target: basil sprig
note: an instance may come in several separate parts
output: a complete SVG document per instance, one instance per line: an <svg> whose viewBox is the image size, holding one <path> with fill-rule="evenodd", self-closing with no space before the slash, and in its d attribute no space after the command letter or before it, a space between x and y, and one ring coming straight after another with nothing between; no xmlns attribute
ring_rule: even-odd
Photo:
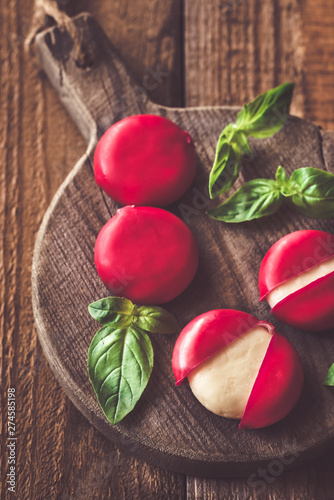
<svg viewBox="0 0 334 500"><path fill-rule="evenodd" d="M334 364L332 364L332 365L329 369L325 379L324 381L324 385L330 386L334 386Z"/></svg>
<svg viewBox="0 0 334 500"><path fill-rule="evenodd" d="M154 356L152 344L146 332L171 334L178 330L178 325L174 317L161 307L145 306L138 307L126 298L114 297L107 297L89 305L88 310L91 316L103 325L93 338L88 351L88 373L99 403L107 419L113 424L120 422L133 409L140 398L149 380L152 371Z"/></svg>
<svg viewBox="0 0 334 500"><path fill-rule="evenodd" d="M255 179L246 183L227 200L219 206L208 211L208 215L215 219L230 223L244 222L270 215L276 212L285 200L300 213L309 217L325 219L334 217L334 175L324 170L308 167L295 170L288 180L283 168L279 166L276 173L276 180L264 179Z"/></svg>
<svg viewBox="0 0 334 500"><path fill-rule="evenodd" d="M294 84L290 83L285 83L260 95L254 100L248 104L244 105L237 117L236 123L227 125L222 132L218 140L214 164L210 173L209 184L209 189L210 197L214 198L218 195L229 190L238 177L241 167L241 163L243 155L251 156L252 152L248 141L248 137L265 138L272 136L281 128L288 118L294 88Z"/></svg>

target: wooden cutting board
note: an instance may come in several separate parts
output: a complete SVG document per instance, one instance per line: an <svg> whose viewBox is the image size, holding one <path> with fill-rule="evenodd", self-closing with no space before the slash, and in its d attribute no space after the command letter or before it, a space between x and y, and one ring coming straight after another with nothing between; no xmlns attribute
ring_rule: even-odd
<svg viewBox="0 0 334 500"><path fill-rule="evenodd" d="M75 22L84 42L85 55L75 62L72 53L73 42L66 31L53 28L37 36L37 45L41 63L63 102L89 143L88 152L73 169L56 194L45 216L38 235L34 254L32 278L34 312L38 334L46 356L57 378L72 401L96 428L126 451L155 465L191 475L214 477L256 475L259 467L267 467L272 474L315 457L334 443L334 391L322 384L328 368L334 361L334 332L313 334L296 331L272 318L268 305L259 303L257 280L260 263L267 250L276 240L289 232L304 228L334 231L333 221L318 221L306 218L286 208L270 218L237 225L229 225L210 219L204 211L215 203L209 201L206 188L218 136L225 125L235 119L239 108L223 107L173 109L156 105L147 99L144 88L135 84L106 35L91 16L84 14L76 17ZM93 257L95 240L99 231L118 208L117 204L104 195L94 182L92 163L92 153L97 140L110 125L123 117L139 113L154 113L168 117L192 135L198 154L198 170L194 184L182 199L169 208L189 225L197 239L200 251L200 263L197 275L186 291L165 307L177 317L181 328L197 315L214 308L234 308L249 312L264 320L268 320L295 345L303 361L306 381L302 397L291 414L279 423L264 429L239 431L237 421L221 418L206 411L192 395L188 386L175 388L171 364L171 356L176 336L151 335L155 354L155 364L149 384L134 410L120 424L113 426L106 420L97 402L87 374L87 353L90 342L99 326L87 313L88 304L109 294L96 273ZM244 163L242 175L236 186L255 177L271 177L281 163L289 173L296 168L310 166L334 171L334 133L321 131L315 124L291 117L281 130L271 139L250 141L255 158Z"/></svg>

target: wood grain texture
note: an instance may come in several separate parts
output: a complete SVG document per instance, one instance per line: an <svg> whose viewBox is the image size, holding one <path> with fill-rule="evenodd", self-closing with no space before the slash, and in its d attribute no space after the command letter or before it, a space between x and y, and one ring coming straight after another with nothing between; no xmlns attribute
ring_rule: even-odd
<svg viewBox="0 0 334 500"><path fill-rule="evenodd" d="M332 90L333 86L334 60L333 61L334 44L333 35L332 37L334 22L334 4L325 0L309 0L305 2L300 2L303 22L303 29L305 44L304 70L305 80L305 113L308 118L316 121L325 128L334 130L334 103Z"/></svg>
<svg viewBox="0 0 334 500"><path fill-rule="evenodd" d="M290 79L298 84L296 90L298 99L293 102L293 112L330 129L334 128L334 113L333 98L331 90L334 70L332 58L334 4L326 0L321 1L307 0L302 2L278 0L271 2L260 0L220 2L213 0L208 2L185 2L185 84L186 94L185 105L197 105L238 104L242 101L251 99L259 92L271 86ZM331 475L333 454L329 453L322 461L274 477L266 471L268 480L256 476L254 480L261 483L252 485L252 480L218 481L187 478L187 491L190 498L207 499L239 499L324 498L331 498L334 487L333 479Z"/></svg>
<svg viewBox="0 0 334 500"><path fill-rule="evenodd" d="M333 497L332 453L312 465L287 472L267 484L263 492L248 486L247 480L188 480L186 488L181 476L165 472L128 458L100 435L74 407L56 381L44 357L34 331L30 299L30 271L34 239L43 214L57 188L85 150L86 144L44 76L23 52L23 40L28 31L32 14L32 0L8 0L0 3L0 128L1 154L0 163L1 263L0 267L1 359L1 497L6 498L5 481L7 470L5 444L6 430L6 388L11 385L18 389L22 412L18 419L21 443L18 449L18 490L21 498L81 498L141 499L145 498L188 499L237 499L246 490L252 498L275 499L289 498L322 500ZM188 48L179 45L186 33L182 31L181 2L127 1L83 0L79 2L71 1L67 6L74 14L87 9L95 15L131 69L138 84L142 83L146 67L161 64L171 74L149 96L164 105L179 105L182 101L182 52ZM304 61L295 74L304 73L304 117L333 129L334 115L331 89L333 78L332 46L334 42L333 31L333 4L331 0L307 0L300 2L274 2L299 10L303 22L295 30L304 49ZM245 78L244 54L239 50L240 64L235 58L235 42L226 36L226 21L221 14L221 28L217 23L215 32L210 31L210 24L206 22L199 26L202 35L209 31L205 43L192 49L192 77L187 79L188 92L202 95L201 104L240 104L243 100L235 94L235 102L224 100L226 76L222 74L228 65L216 54L214 64L210 69L212 83L204 93L201 82L204 64L203 52L210 40L214 51L226 50L226 56L234 58L234 79L243 82L239 92L249 92L248 79L256 80L263 90L262 77L270 80L266 72L260 73L257 66L250 66L249 77ZM267 24L262 22L262 35L256 17L248 18L244 16L243 27L258 37L261 52L265 55L265 45L261 38L274 30L275 16L271 16ZM276 61L286 68L286 52L278 46L275 50ZM271 8L272 1L263 0L249 3L262 11ZM114 466L97 476L95 472L99 465L110 461ZM256 62L259 48L249 46L248 53ZM203 3L198 0L184 3L195 9ZM230 9L230 1L222 2L222 12ZM193 36L199 39L198 30L193 30ZM262 71L267 63L262 55ZM166 38L165 44L160 44L160 38ZM282 80L292 75L282 74Z"/></svg>
<svg viewBox="0 0 334 500"><path fill-rule="evenodd" d="M73 15L86 11L92 12L100 24L126 64L130 68L137 85L144 86L150 99L155 102L170 106L178 106L183 104L183 70L182 66L183 56L183 5L182 0L169 0L163 3L156 0L147 3L132 0L114 1L109 5L104 0L99 0L92 5L91 0L83 0L79 2L70 2L66 5L68 14ZM159 71L166 73L157 77Z"/></svg>
<svg viewBox="0 0 334 500"><path fill-rule="evenodd" d="M6 486L7 472L6 429L7 387L16 387L18 410L17 417L18 433L17 460L17 497L22 499L101 498L150 498L151 495L164 498L184 498L185 486L183 476L160 471L154 467L139 464L136 460L123 454L90 425L71 403L55 379L43 354L35 332L31 304L31 263L35 237L45 211L59 185L85 151L87 144L68 115L59 99L34 61L23 50L23 41L29 30L33 7L33 1L10 1L0 4L0 52L1 56L0 87L1 117L0 122L1 160L0 174L1 248L1 301L1 475L0 498L9 498ZM154 68L162 61L169 77L155 89L156 98L162 102L169 99L177 104L181 98L177 81L181 73L174 63L173 37L179 28L161 15L158 22L153 18L151 9L157 7L157 2L138 3L115 1L112 6L107 2L94 2L95 13L107 24L110 31L118 30L122 50L130 54L143 76L139 75L139 85L148 65ZM139 21L134 34L141 43L126 42L127 24L128 11ZM171 40L169 47L164 44L162 56L156 50L156 42L163 25ZM164 2L164 13L175 10L175 2ZM112 467L105 471L99 466L110 462ZM122 12L122 16L113 17L114 9ZM145 34L154 31L154 37L148 38Z"/></svg>
<svg viewBox="0 0 334 500"><path fill-rule="evenodd" d="M236 105L251 100L254 96L287 80L295 81L296 87L291 114L304 115L304 65L305 42L302 36L302 19L299 1L276 0L272 2L261 0L229 0L225 1L211 0L207 2L185 2L185 77L186 105Z"/></svg>
<svg viewBox="0 0 334 500"><path fill-rule="evenodd" d="M306 375L306 381L303 397L290 416L274 426L256 431L240 432L235 421L223 419L204 411L192 395L188 387L176 388L171 366L171 357L174 339L154 336L155 367L148 387L134 411L114 428L102 414L87 375L87 352L95 323L83 309L85 305L109 294L98 278L94 266L94 247L98 232L119 207L101 193L94 182L91 160L88 156L78 163L56 195L43 221L36 244L33 263L33 306L41 344L56 376L74 403L97 428L123 448L151 463L187 474L209 476L245 476L260 467L271 467L274 460L282 460L287 468L317 456L334 443L333 399L331 393L322 383L325 373L323 367L329 367L334 356L334 347L330 333L317 336L300 332L281 324L277 327L296 347L302 358ZM82 38L95 42L89 44L94 64L87 70L78 69L71 61L70 51L66 50L67 34L55 27L38 37L38 49L44 68L80 127L85 119L96 123L101 133L114 121L135 112L160 114L169 118L191 134L198 154L198 170L193 188L169 209L184 219L195 235L200 248L200 265L195 279L185 292L167 305L183 328L198 313L221 307L245 310L262 319L271 320L267 306L259 304L257 278L261 261L268 248L281 236L297 229L312 228L333 231L333 222L309 220L285 208L277 216L237 226L222 224L207 217L205 210L209 203L205 190L215 151L215 145L222 128L236 118L237 110L231 107L166 108L138 99L131 89L131 78L112 46L100 33L100 28L93 18L83 15L75 19L76 28L83 31ZM244 169L235 187L254 177L269 176L282 163L289 175L298 163L300 167L309 165L334 171L334 133L328 135L328 146L325 150L318 126L297 118L290 118L280 132L270 139L252 142L253 160L244 162ZM116 114L108 109L108 95L115 102L121 101L125 105ZM89 125L93 139L95 145L96 131ZM313 411L320 406L321 412Z"/></svg>

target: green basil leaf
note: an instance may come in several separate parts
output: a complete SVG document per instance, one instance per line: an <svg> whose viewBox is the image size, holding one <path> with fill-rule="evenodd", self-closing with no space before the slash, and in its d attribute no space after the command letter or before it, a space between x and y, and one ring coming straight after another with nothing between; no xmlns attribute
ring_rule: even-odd
<svg viewBox="0 0 334 500"><path fill-rule="evenodd" d="M178 331L179 327L177 322L173 315L168 312L162 308L156 306L152 307L148 306L142 306L137 309L138 316L135 316L133 320L134 324L146 331L153 333L172 334Z"/></svg>
<svg viewBox="0 0 334 500"><path fill-rule="evenodd" d="M103 324L115 325L121 321L124 326L131 323L131 318L134 310L134 306L132 302L126 298L120 297L107 297L92 303L88 307L89 314L97 321Z"/></svg>
<svg viewBox="0 0 334 500"><path fill-rule="evenodd" d="M329 369L326 377L324 381L324 385L330 386L334 386L334 364L332 364L332 365Z"/></svg>
<svg viewBox="0 0 334 500"><path fill-rule="evenodd" d="M107 419L113 424L120 422L134 407L145 389L151 374L153 366L153 350L151 342L146 333L132 325L123 329L115 329L109 326L102 327L94 337L89 348L88 357L88 370L90 379L100 405Z"/></svg>
<svg viewBox="0 0 334 500"><path fill-rule="evenodd" d="M238 176L240 171L242 156L245 154L251 157L252 153L248 140L248 136L252 136L258 138L270 137L282 127L289 115L289 110L293 94L294 84L290 83L286 83L259 96L254 100L242 108L238 115L236 123L227 125L222 132L218 140L214 163L210 173L209 184L209 190L210 198L212 199L231 188Z"/></svg>
<svg viewBox="0 0 334 500"><path fill-rule="evenodd" d="M291 199L292 203L297 210L304 215L311 217L325 219L334 217L334 175L326 171L310 167L296 169L290 177L289 182L292 186L293 192Z"/></svg>
<svg viewBox="0 0 334 500"><path fill-rule="evenodd" d="M237 191L225 202L216 208L207 212L209 216L215 219L230 223L249 221L255 219L270 215L277 211L280 207L284 199L277 185L276 181L268 179L257 179L249 181L245 184Z"/></svg>
<svg viewBox="0 0 334 500"><path fill-rule="evenodd" d="M288 183L289 182L285 172L282 166L280 166L277 168L276 175L276 181L278 186L284 188Z"/></svg>
<svg viewBox="0 0 334 500"><path fill-rule="evenodd" d="M289 179L288 179L284 170L280 165L277 169L276 174L276 181L279 188L284 197L289 197L297 193L298 191L298 186L293 182Z"/></svg>
<svg viewBox="0 0 334 500"><path fill-rule="evenodd" d="M238 129L244 131L249 136L260 138L266 138L271 136L279 130L286 121L289 115L289 111L294 89L294 84L290 83L285 83L260 95L254 100L248 104L244 105L237 118L236 125Z"/></svg>
<svg viewBox="0 0 334 500"><path fill-rule="evenodd" d="M216 155L214 164L210 173L209 182L209 192L211 199L228 190L233 185L239 174L241 166L241 153L233 147L233 145L226 142L220 138L217 145Z"/></svg>
<svg viewBox="0 0 334 500"><path fill-rule="evenodd" d="M252 156L252 152L250 148L247 136L243 131L236 131L233 136L232 143L234 150L239 152L240 156L244 154L248 156Z"/></svg>

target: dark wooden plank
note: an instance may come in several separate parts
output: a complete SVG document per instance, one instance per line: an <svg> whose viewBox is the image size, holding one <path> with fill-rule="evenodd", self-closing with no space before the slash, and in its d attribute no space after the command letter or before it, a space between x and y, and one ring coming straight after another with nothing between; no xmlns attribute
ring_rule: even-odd
<svg viewBox="0 0 334 500"><path fill-rule="evenodd" d="M2 362L2 381L15 384L23 398L25 417L20 419L20 436L31 436L19 450L20 475L20 492L22 497L33 498L33 493L41 492L41 497L56 498L78 485L88 474L91 464L88 456L75 449L75 435L82 435L82 443L89 434L91 443L95 443L93 455L103 462L108 455L110 445L73 407L55 380L36 341L30 305L30 266L34 235L45 209L57 187L85 149L85 143L64 111L59 99L46 82L42 87L37 69L23 54L22 43L28 29L32 11L32 1L18 2L18 12L15 2L1 3L1 32L0 36L2 68L1 75L1 126L2 151L8 151L1 157L1 220L6 236L2 243L2 257L6 263L0 267L1 276ZM161 11L156 19L148 14L153 2L146 8L137 2L116 2L86 2L86 9L93 9L111 37L118 36L117 45L124 58L131 54L131 68L135 67L144 74L146 65L154 65L162 59L168 62L172 81L179 69L173 66L174 46L165 44L165 49L171 49L168 56L155 53L156 39L145 37L151 27L157 37L164 22ZM304 66L308 81L312 78L313 83L309 101L314 105L312 119L324 124L331 109L331 55L324 47L332 43L331 14L333 6L330 0L318 2L314 1L304 22L304 31L308 37L307 53L313 48L316 53L314 60ZM128 487L127 470L138 486L135 497L158 495L160 482L154 479L153 468L145 468L143 474L135 461L121 463L122 481L113 473L106 488L98 490L101 498L107 497L109 491L114 492L114 498L127 498ZM332 481L329 471L330 456L327 463L320 463L318 468L300 477L299 484L308 484L300 497L315 498L330 497ZM178 86L171 86L167 93L163 85L157 89L159 102L168 104L166 93L177 104L180 95ZM12 188L20 183L20 223L15 223L18 191ZM131 30L136 36L127 44L127 28L130 15L134 19ZM5 486L6 455L2 453L2 474L1 488ZM173 36L177 26L171 18L164 29ZM15 155L20 150L20 178L15 173ZM15 333L11 325L19 310L21 315ZM20 349L13 349L11 331L20 342ZM308 35L308 26L317 26L316 37ZM58 406L66 410L56 413L50 409ZM165 487L169 487L168 476L162 473L158 477L166 477ZM295 486L291 479L291 490L283 497L289 497ZM1 408L5 407L6 401L2 392ZM219 494L219 489L212 489L209 494ZM71 466L72 457L77 460L75 468ZM6 150L7 137L13 138ZM11 67L11 81L6 78ZM90 494L86 481L86 497ZM41 437L33 446L36 435ZM39 126L39 134L35 131L34 126ZM21 301L12 298L21 295ZM322 65L314 71L316 63ZM33 434L34 422L38 422ZM79 477L77 472L81 458ZM7 212L6 224L3 215ZM229 498L228 489L224 498ZM312 4L308 0L303 6ZM142 81L139 73L138 84ZM20 138L15 135L20 130Z"/></svg>
<svg viewBox="0 0 334 500"><path fill-rule="evenodd" d="M56 195L44 219L36 245L33 268L33 304L39 336L46 355L58 379L75 404L97 428L121 446L149 462L178 471L209 476L243 475L252 473L257 467L270 466L271 461L298 454L293 463L286 463L286 467L300 463L319 454L334 440L333 401L329 390L322 385L324 373L314 373L314 365L328 366L334 355L330 334L315 337L280 324L279 328L297 348L304 362L307 382L301 400L291 415L273 427L245 433L238 431L236 422L220 418L203 410L191 394L188 387L175 388L171 365L171 355L174 339L153 337L156 363L152 378L145 393L133 412L114 428L107 422L98 405L87 375L86 362L88 347L96 326L88 314L77 313L86 304L109 293L96 276L93 256L95 240L100 228L117 209L116 204L104 198L94 182L91 164L88 157L79 162ZM186 291L167 306L183 326L198 313L220 307L240 308L261 318L273 321L266 305L258 303L257 276L260 263L267 249L283 234L306 226L332 231L334 225L329 221L310 221L286 209L281 211L281 217L274 217L238 226L226 225L210 219L195 204L199 192L203 195L214 155L216 140L223 126L235 119L237 110L231 107L176 109L155 106L150 101L138 102L131 92L131 79L111 45L100 35L98 26L90 17L82 16L75 23L84 31L86 40L96 40L96 45L91 44L93 59L98 55L98 65L83 76L72 63L66 45L66 34L54 29L40 36L38 43L42 61L55 87L61 89L65 104L76 111L72 116L81 124L86 118L99 124L99 128L132 112L156 112L168 117L191 133L200 159L194 187L170 209L185 219L195 234L200 248L200 266L196 278ZM333 163L330 147L324 160L323 143L317 125L292 117L281 131L268 140L252 141L254 159L246 164L237 186L252 176L269 176L281 162L290 174L296 166L313 165L321 169ZM127 105L108 119L104 119L109 94L113 99L126 95ZM60 53L65 54L60 77L59 63L50 63L51 58ZM50 47L50 39L56 40L56 47ZM321 415L313 409L322 405Z"/></svg>
<svg viewBox="0 0 334 500"><path fill-rule="evenodd" d="M98 2L93 5L90 0L83 0L79 2L64 2L67 12L72 16L86 11L92 13L103 28L131 72L137 85L144 86L150 99L155 102L170 106L179 106L183 104L183 49L182 45L183 35L183 17L182 0L169 0L163 3L156 0L146 3L146 1L135 2L134 0L113 1L111 6L106 2Z"/></svg>
<svg viewBox="0 0 334 500"><path fill-rule="evenodd" d="M334 39L333 35L334 5L328 0L307 0L303 2L278 0L271 2L260 0L241 1L235 0L222 2L214 0L205 2L185 0L185 51L186 105L204 105L239 104L251 99L258 93L285 80L295 81L297 85L292 112L332 129L334 125L334 109L331 89L334 71L332 56ZM188 499L202 499L283 498L329 498L334 488L331 472L332 456L331 452L320 461L275 477L267 473L268 481L255 478L259 483L252 486L252 480L222 480L218 481L188 478L187 483ZM325 133L323 146L326 156L332 139L330 133ZM326 165L331 172L334 165Z"/></svg>
<svg viewBox="0 0 334 500"><path fill-rule="evenodd" d="M290 470L285 470L285 465L281 462L273 462L266 468L260 468L254 469L253 473L244 479L216 480L207 480L196 478L188 478L187 485L187 497L192 500L270 500L293 499L297 500L308 499L331 500L333 497L333 484L332 471L333 453L330 453L310 464Z"/></svg>
<svg viewBox="0 0 334 500"><path fill-rule="evenodd" d="M63 103L71 115L86 140L94 145L103 132L113 123L126 116L142 113L147 109L149 103L146 89L142 86L138 86L129 74L125 70L115 48L113 48L115 55L108 66L104 63L109 50L110 41L91 15L84 14L77 17L75 23L86 43L83 57L87 59L87 66L83 67L72 57L73 41L67 32L58 28L47 31L37 36L38 55L42 66L58 92ZM101 82L97 87L96 81Z"/></svg>
<svg viewBox="0 0 334 500"><path fill-rule="evenodd" d="M0 141L2 154L0 160L0 222L1 226L0 259L1 297L0 301L1 425L1 475L0 498L8 498L6 483L8 470L6 445L7 431L7 387L15 387L17 392L17 416L18 434L17 457L17 498L51 499L71 498L154 498L184 498L184 476L166 472L140 462L122 453L99 433L75 408L56 380L43 353L35 331L31 303L31 264L35 237L45 211L59 185L85 151L87 144L61 103L58 96L30 56L24 53L23 43L29 29L33 10L33 0L10 0L0 4L0 52L1 56L0 89ZM138 74L140 86L148 65L155 69L159 64L170 74L154 91L156 99L162 102L170 95L175 104L180 102L182 94L178 82L180 70L174 43L181 32L170 16L169 11L178 12L177 2L165 1L158 20L154 18L159 2L147 2L124 1L86 3L86 7L94 10L111 34L116 31L121 50L128 54L142 74ZM129 41L127 18L133 15L133 37ZM156 40L161 40L162 53L156 51ZM149 39L145 36L149 32L155 34Z"/></svg>
<svg viewBox="0 0 334 500"><path fill-rule="evenodd" d="M299 4L302 10L303 26L303 34L305 49L305 54L303 68L305 87L305 116L309 119L318 123L325 128L334 130L334 103L332 90L332 86L334 71L334 64L333 60L334 44L333 29L334 21L334 4L329 0L308 0Z"/></svg>
<svg viewBox="0 0 334 500"><path fill-rule="evenodd" d="M185 85L187 106L212 105L239 105L250 100L256 95L287 80L295 81L296 85L292 113L302 116L304 111L303 66L304 54L302 39L302 20L299 1L276 0L270 3L264 0L228 0L224 1L212 0L205 2L185 0Z"/></svg>

